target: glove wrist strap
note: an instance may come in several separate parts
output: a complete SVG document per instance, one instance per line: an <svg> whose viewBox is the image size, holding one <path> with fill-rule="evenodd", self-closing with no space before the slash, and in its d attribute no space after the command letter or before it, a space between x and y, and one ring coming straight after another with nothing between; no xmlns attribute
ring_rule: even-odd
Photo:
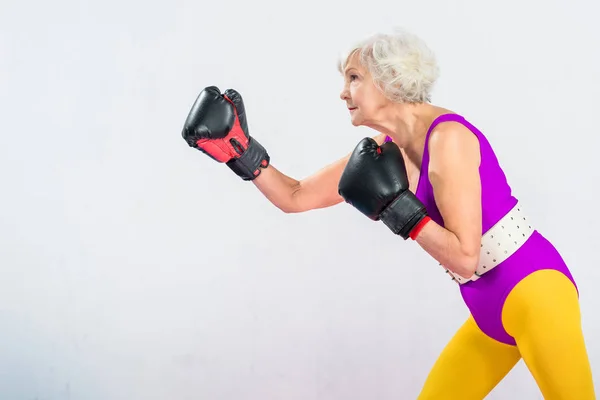
<svg viewBox="0 0 600 400"><path fill-rule="evenodd" d="M427 215L425 207L419 199L410 191L406 190L391 203L380 215L380 220L395 234L400 235L405 241L409 238L411 233Z"/></svg>
<svg viewBox="0 0 600 400"><path fill-rule="evenodd" d="M270 157L265 148L257 141L250 136L247 148L240 157L227 162L227 166L245 181L251 181L261 174L261 168L266 168L270 162Z"/></svg>

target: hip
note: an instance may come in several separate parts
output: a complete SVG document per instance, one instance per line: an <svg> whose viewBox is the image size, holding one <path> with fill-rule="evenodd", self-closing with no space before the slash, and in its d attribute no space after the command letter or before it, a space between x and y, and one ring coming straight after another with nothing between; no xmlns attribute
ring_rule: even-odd
<svg viewBox="0 0 600 400"><path fill-rule="evenodd" d="M523 245L513 254L496 267L482 276L477 280L460 285L461 295L469 308L479 308L485 304L496 307L501 306L510 292L518 283L531 274L537 271L550 269L558 271L568 277L577 290L576 282L564 260L554 245L541 234L536 229Z"/></svg>

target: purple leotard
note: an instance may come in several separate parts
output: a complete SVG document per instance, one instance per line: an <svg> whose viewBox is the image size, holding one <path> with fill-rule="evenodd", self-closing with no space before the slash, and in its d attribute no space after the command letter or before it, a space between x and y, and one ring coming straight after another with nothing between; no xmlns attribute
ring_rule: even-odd
<svg viewBox="0 0 600 400"><path fill-rule="evenodd" d="M515 339L507 333L503 326L501 317L504 301L513 287L529 274L542 269L553 269L564 273L573 283L577 287L569 270L559 253L550 242L535 230L530 238L513 255L477 280L460 285L461 294L479 328L487 335L505 344L515 345ZM416 195L424 204L430 217L440 225L445 226L435 202L432 186L428 178L428 167L429 161L428 140L433 129L440 123L448 121L455 121L467 127L479 139L481 158L480 168L482 212L482 234L488 230L518 203L513 195L494 152L485 136L462 116L455 114L444 114L435 119L427 133ZM392 141L388 136L385 141Z"/></svg>

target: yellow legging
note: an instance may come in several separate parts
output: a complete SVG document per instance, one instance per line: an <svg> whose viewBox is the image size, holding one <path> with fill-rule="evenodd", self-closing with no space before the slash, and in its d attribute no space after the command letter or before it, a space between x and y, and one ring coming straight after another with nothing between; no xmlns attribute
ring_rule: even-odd
<svg viewBox="0 0 600 400"><path fill-rule="evenodd" d="M562 273L554 270L541 270L533 273L516 285L507 298L502 313L502 321L507 332L514 337L517 345L513 346L496 341L483 333L470 316L444 349L427 378L418 400L483 400L515 365L522 358L538 385L545 400L595 400L595 396L592 375L581 326L578 294L572 282Z"/></svg>

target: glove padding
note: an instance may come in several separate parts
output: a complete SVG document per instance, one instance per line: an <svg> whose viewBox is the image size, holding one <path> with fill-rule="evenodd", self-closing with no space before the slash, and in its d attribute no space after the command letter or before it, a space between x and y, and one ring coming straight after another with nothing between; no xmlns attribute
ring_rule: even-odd
<svg viewBox="0 0 600 400"><path fill-rule="evenodd" d="M399 148L395 143L389 142L379 146L376 141L368 137L361 140L352 153L339 181L338 192L346 201L372 220L377 221L381 220L393 233L399 235L405 239L409 239L411 231L427 216L426 208L419 199L409 190L409 184L404 160Z"/></svg>
<svg viewBox="0 0 600 400"><path fill-rule="evenodd" d="M249 134L244 104L241 95L233 89L228 89L222 94L217 86L210 86L202 90L193 105L186 119L182 132L182 136L189 146L197 149L206 154L214 160L225 164L245 181L254 180L260 173L262 168L266 168L270 162L270 158L264 147Z"/></svg>

